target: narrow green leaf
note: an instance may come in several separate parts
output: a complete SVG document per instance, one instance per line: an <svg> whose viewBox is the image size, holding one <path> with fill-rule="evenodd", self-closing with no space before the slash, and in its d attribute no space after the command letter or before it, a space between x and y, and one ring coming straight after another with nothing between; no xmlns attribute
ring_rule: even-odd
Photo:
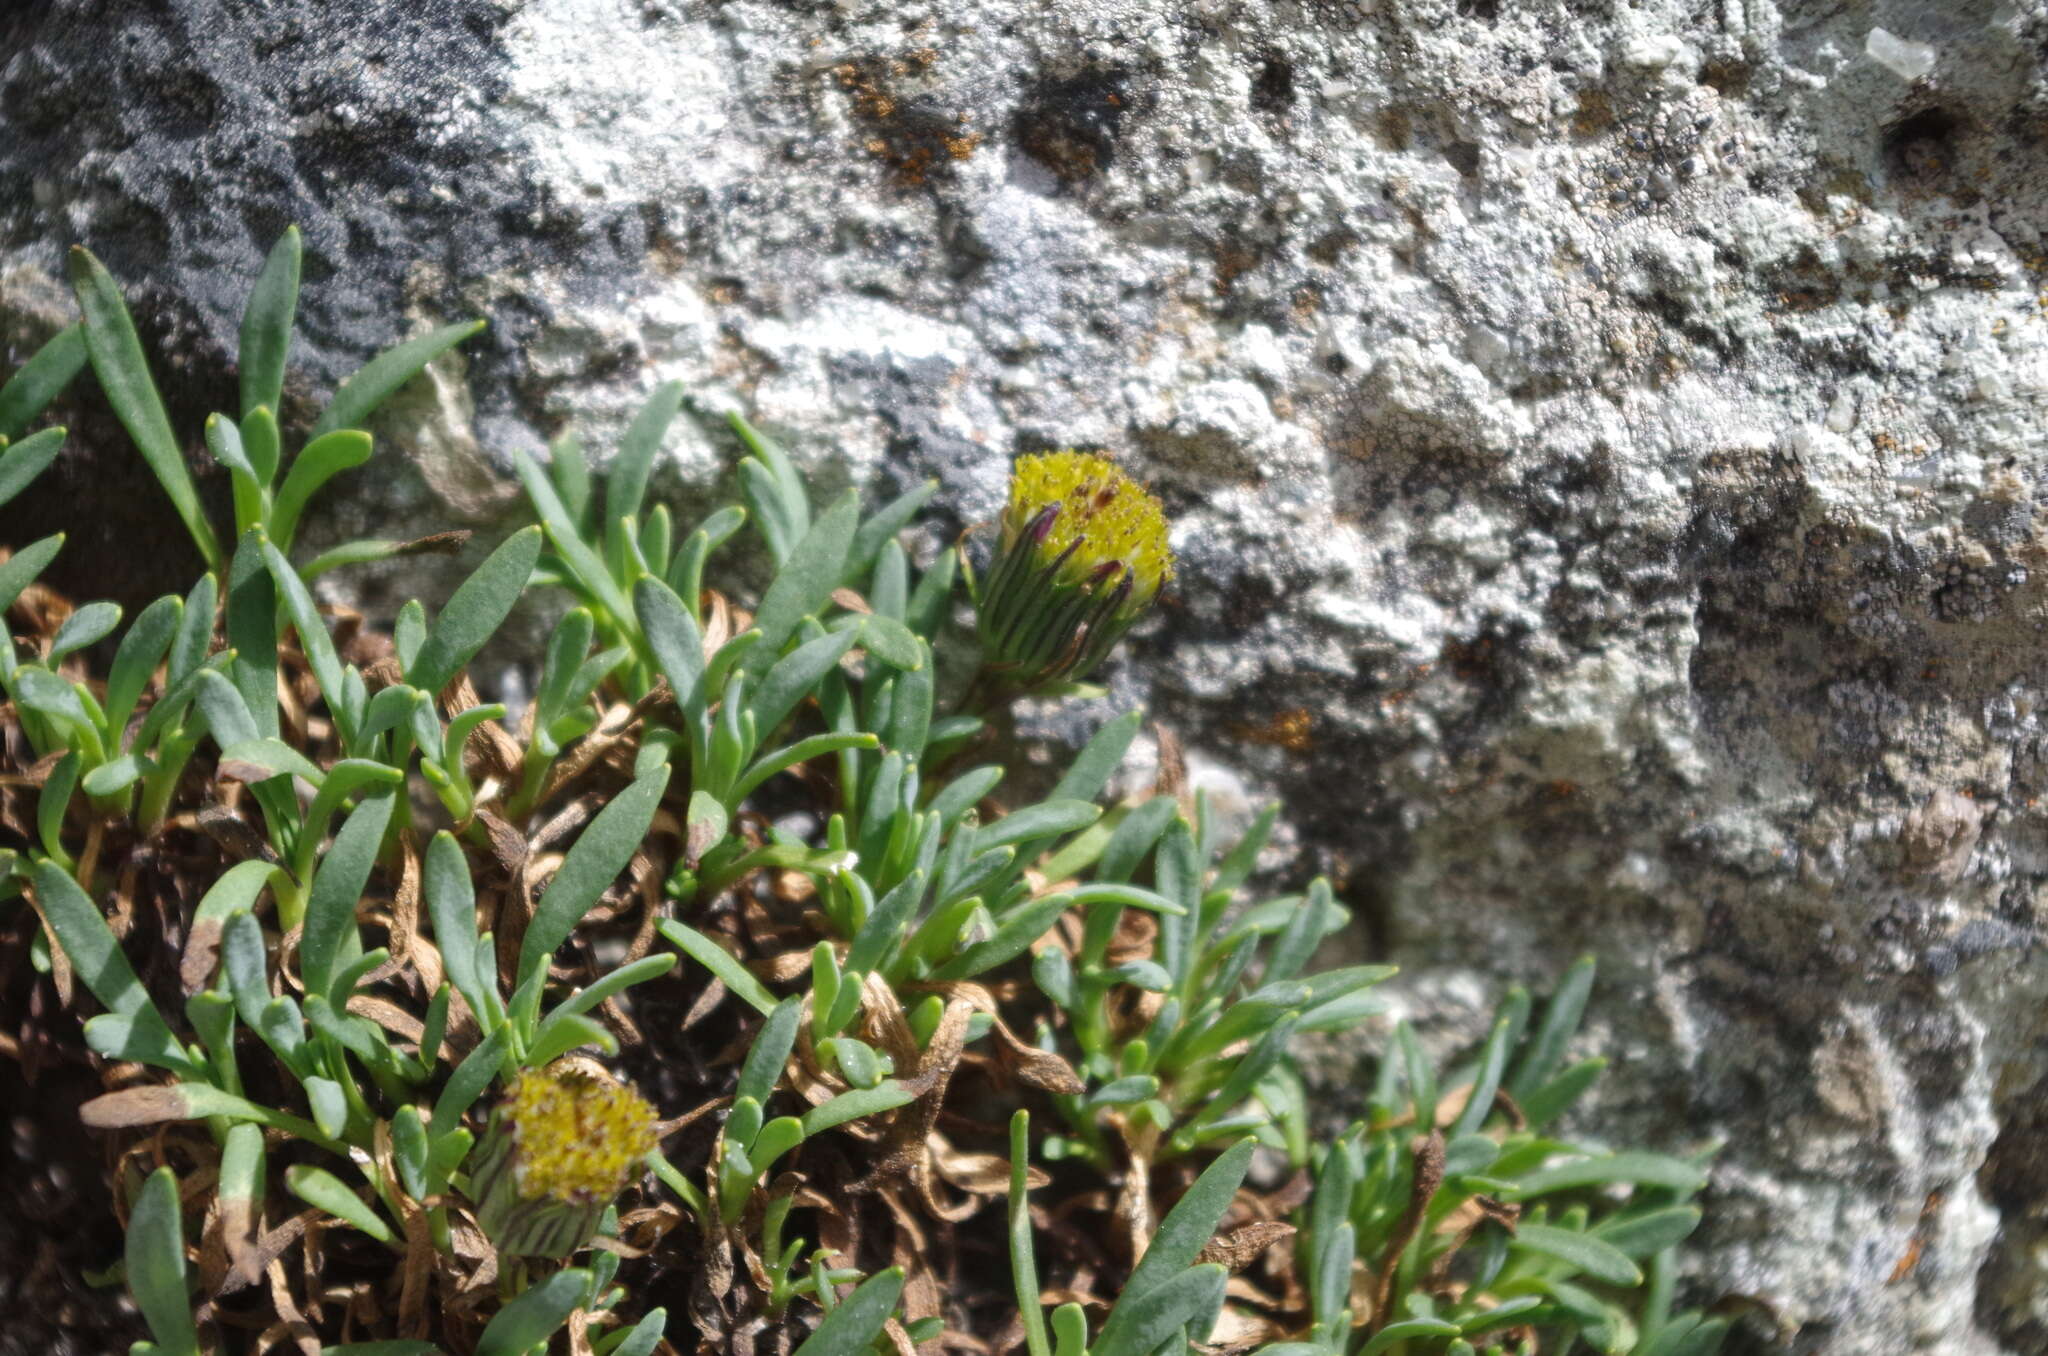
<svg viewBox="0 0 2048 1356"><path fill-rule="evenodd" d="M246 456L260 486L267 491L274 481L281 461L281 439L273 407L260 406L244 414L238 426Z"/></svg>
<svg viewBox="0 0 2048 1356"><path fill-rule="evenodd" d="M261 1202L265 1193L265 1159L262 1129L253 1123L241 1122L229 1127L224 1139L219 1178L219 1193L223 1200Z"/></svg>
<svg viewBox="0 0 2048 1356"><path fill-rule="evenodd" d="M438 1141L458 1128L463 1117L497 1075L510 1037L510 1026L500 1025L457 1066L434 1105L430 1120L431 1135Z"/></svg>
<svg viewBox="0 0 2048 1356"><path fill-rule="evenodd" d="M1144 713L1134 709L1107 722L1089 740L1062 776L1048 800L1066 799L1093 802L1101 793L1122 762L1124 755L1141 727Z"/></svg>
<svg viewBox="0 0 2048 1356"><path fill-rule="evenodd" d="M130 1215L124 1250L127 1283L160 1351L165 1356L197 1356L199 1349L186 1277L183 1228L177 1178L168 1166L149 1175Z"/></svg>
<svg viewBox="0 0 2048 1356"><path fill-rule="evenodd" d="M324 780L324 775L318 766L285 741L274 738L254 738L229 744L221 750L220 762L224 772L244 781L262 780L266 776L288 775L301 777L318 787ZM248 772L232 765L247 765Z"/></svg>
<svg viewBox="0 0 2048 1356"><path fill-rule="evenodd" d="M773 662L805 617L821 612L842 577L847 553L858 521L858 494L850 489L826 511L795 546L761 600L753 625L764 637L745 662L750 671L760 672Z"/></svg>
<svg viewBox="0 0 2048 1356"><path fill-rule="evenodd" d="M1229 1272L1221 1265L1212 1263L1177 1270L1167 1279L1140 1292L1128 1284L1090 1350L1090 1356L1147 1356L1185 1327L1190 1340L1203 1341L1223 1300Z"/></svg>
<svg viewBox="0 0 2048 1356"><path fill-rule="evenodd" d="M310 887L299 956L301 972L308 994L327 994L337 972L359 953L360 942L354 917L395 805L395 795L387 793L366 798L347 818L329 850L323 855Z"/></svg>
<svg viewBox="0 0 2048 1356"><path fill-rule="evenodd" d="M1519 1102L1549 1081L1563 1063L1566 1047L1577 1030L1589 998L1596 971L1595 958L1585 955L1573 963L1546 1006L1542 1021L1528 1043L1507 1086L1510 1094Z"/></svg>
<svg viewBox="0 0 2048 1356"><path fill-rule="evenodd" d="M1458 1336L1461 1331L1458 1324L1434 1318L1410 1318L1389 1324L1373 1336L1358 1352L1358 1356L1377 1356L1407 1340Z"/></svg>
<svg viewBox="0 0 2048 1356"><path fill-rule="evenodd" d="M1089 800L1065 799L1050 799L1016 811L977 831L975 849L982 851L1009 844L1056 836L1088 827L1102 815L1101 808Z"/></svg>
<svg viewBox="0 0 2048 1356"><path fill-rule="evenodd" d="M346 742L353 737L354 719L343 696L345 689L343 668L324 620L303 581L276 545L266 543L263 549L274 583L282 595L315 679Z"/></svg>
<svg viewBox="0 0 2048 1356"><path fill-rule="evenodd" d="M567 1268L529 1286L495 1315L477 1341L476 1356L522 1356L550 1339L582 1302L592 1276L587 1268Z"/></svg>
<svg viewBox="0 0 2048 1356"><path fill-rule="evenodd" d="M223 561L219 544L199 504L184 458L152 379L134 325L117 284L97 259L81 247L72 247L69 258L70 277L85 319L85 337L89 356L104 393L191 534L209 568L217 570Z"/></svg>
<svg viewBox="0 0 2048 1356"><path fill-rule="evenodd" d="M902 623L879 613L863 615L857 623L862 647L895 668L908 672L922 669L927 661L923 640Z"/></svg>
<svg viewBox="0 0 2048 1356"><path fill-rule="evenodd" d="M1610 1244L1631 1258L1646 1258L1682 1241L1696 1229L1702 1217L1700 1208L1689 1205L1675 1205L1641 1212L1632 1211L1605 1219L1590 1231L1591 1235Z"/></svg>
<svg viewBox="0 0 2048 1356"><path fill-rule="evenodd" d="M10 501L36 479L54 460L65 440L66 429L52 426L9 446L0 443L5 449L4 455L0 455L0 505Z"/></svg>
<svg viewBox="0 0 2048 1356"><path fill-rule="evenodd" d="M117 738L125 728L149 680L172 643L183 620L184 603L174 595L166 595L147 606L133 621L117 650L108 677L105 708L109 729Z"/></svg>
<svg viewBox="0 0 2048 1356"><path fill-rule="evenodd" d="M842 582L851 583L869 570L885 543L892 541L939 488L939 481L928 479L913 487L886 505L860 525L854 535L847 554L846 567Z"/></svg>
<svg viewBox="0 0 2048 1356"><path fill-rule="evenodd" d="M736 805L776 774L834 752L847 749L873 750L880 747L875 735L864 733L826 733L811 736L763 755L754 762L729 793L728 800Z"/></svg>
<svg viewBox="0 0 2048 1356"><path fill-rule="evenodd" d="M166 685L174 692L196 671L207 656L214 630L217 588L213 575L203 575L187 596L180 625L166 659Z"/></svg>
<svg viewBox="0 0 2048 1356"><path fill-rule="evenodd" d="M11 441L20 437L24 430L61 392L86 364L88 357L83 324L74 324L60 331L36 351L0 389L0 439Z"/></svg>
<svg viewBox="0 0 2048 1356"><path fill-rule="evenodd" d="M1731 1326L1731 1319L1706 1317L1695 1313L1680 1316L1658 1332L1655 1338L1640 1350L1639 1356L1715 1356L1719 1351Z"/></svg>
<svg viewBox="0 0 2048 1356"><path fill-rule="evenodd" d="M527 584L542 547L542 530L536 525L514 534L498 547L456 591L433 624L422 647L406 670L406 682L426 692L436 694L458 675L509 616Z"/></svg>
<svg viewBox="0 0 2048 1356"><path fill-rule="evenodd" d="M71 877L54 862L38 861L33 873L37 901L75 973L109 1013L125 1018L139 1043L160 1053L154 1062L192 1076L201 1076L203 1071L183 1053L119 946L99 909Z"/></svg>
<svg viewBox="0 0 2048 1356"><path fill-rule="evenodd" d="M1162 1220L1150 1245L1126 1284L1117 1307L1148 1294L1191 1267L1202 1250L1214 1236L1250 1166L1256 1142L1248 1138L1234 1144L1209 1165Z"/></svg>
<svg viewBox="0 0 2048 1356"><path fill-rule="evenodd" d="M682 710L694 719L700 716L707 696L701 689L704 670L703 635L695 618L671 589L659 579L644 576L634 584L635 612L659 671L666 677Z"/></svg>
<svg viewBox="0 0 2048 1356"><path fill-rule="evenodd" d="M54 558L64 543L66 537L60 533L39 540L15 553L5 562L0 564L0 611L10 608L26 586L35 580Z"/></svg>
<svg viewBox="0 0 2048 1356"><path fill-rule="evenodd" d="M736 995L765 1016L776 1009L776 1001L766 988L735 958L706 936L685 924L672 920L663 920L657 928L665 938L708 969Z"/></svg>
<svg viewBox="0 0 2048 1356"><path fill-rule="evenodd" d="M671 381L657 388L637 415L620 444L619 450L607 471L605 517L614 526L626 516L639 516L653 463L669 427L681 405L686 389L683 382Z"/></svg>
<svg viewBox="0 0 2048 1356"><path fill-rule="evenodd" d="M893 1110L914 1100L914 1096L898 1082L891 1078L872 1088L851 1090L837 1095L823 1103L812 1107L800 1117L806 1139L811 1138L826 1130L851 1121Z"/></svg>
<svg viewBox="0 0 2048 1356"><path fill-rule="evenodd" d="M334 431L359 428L383 401L421 372L435 358L485 328L485 321L477 320L449 324L383 351L342 382L312 431L314 438Z"/></svg>
<svg viewBox="0 0 2048 1356"><path fill-rule="evenodd" d="M650 1356L664 1335L667 1314L665 1308L657 1308L650 1311L625 1333L624 1338L605 1352L603 1356Z"/></svg>
<svg viewBox="0 0 2048 1356"><path fill-rule="evenodd" d="M342 430L318 435L298 453L275 497L268 529L270 538L281 550L289 551L295 539L296 529L313 496L335 475L363 464L370 458L374 444L369 434L355 430Z"/></svg>
<svg viewBox="0 0 2048 1356"><path fill-rule="evenodd" d="M66 618L52 638L47 661L53 667L66 656L94 644L108 636L119 626L122 614L120 607L112 602L97 601L79 608Z"/></svg>
<svg viewBox="0 0 2048 1356"><path fill-rule="evenodd" d="M286 1168L285 1177L287 1188L306 1202L351 1225L381 1242L395 1242L394 1230L358 1194L325 1169L310 1164L296 1164Z"/></svg>
<svg viewBox="0 0 2048 1356"><path fill-rule="evenodd" d="M512 451L515 466L556 551L573 572L577 581L613 618L621 622L634 615L632 606L595 551L583 540L578 523L570 516L550 479L524 450L516 447Z"/></svg>
<svg viewBox="0 0 2048 1356"><path fill-rule="evenodd" d="M1518 1226L1510 1241L1510 1248L1537 1253L1566 1263L1577 1271L1610 1283L1631 1286L1640 1284L1643 1276L1635 1263L1617 1247L1592 1235L1550 1226L1524 1223Z"/></svg>
<svg viewBox="0 0 2048 1356"><path fill-rule="evenodd" d="M228 671L255 734L274 738L278 732L276 681L279 613L275 582L264 553L265 543L261 528L253 526L239 538L228 572L225 627L228 644L236 652ZM225 744L233 732L215 725L216 739ZM202 712L211 709L202 701Z"/></svg>
<svg viewBox="0 0 2048 1356"><path fill-rule="evenodd" d="M1011 1171L1007 1215L1013 1287L1023 1320L1029 1356L1053 1356L1041 1302L1041 1291L1035 1264L1034 1230L1028 1206L1029 1112L1021 1108L1014 1113L1010 1125L1010 1149Z"/></svg>
<svg viewBox="0 0 2048 1356"><path fill-rule="evenodd" d="M1464 1106L1449 1133L1454 1138L1477 1133L1494 1108L1496 1095L1509 1053L1509 1046L1514 1033L1507 1017L1496 1021L1482 1050L1474 1081Z"/></svg>
<svg viewBox="0 0 2048 1356"><path fill-rule="evenodd" d="M536 1030L523 1062L528 1069L541 1067L581 1046L596 1046L608 1055L617 1055L617 1042L608 1029L592 1019L579 1013L567 1013Z"/></svg>
<svg viewBox="0 0 2048 1356"><path fill-rule="evenodd" d="M779 1081L794 1044L800 1023L802 1000L794 995L776 1004L754 1037L743 1065L734 1094L735 1100L749 1098L764 1105Z"/></svg>
<svg viewBox="0 0 2048 1356"><path fill-rule="evenodd" d="M533 1043L537 1047L547 1040L554 1025L587 1012L628 987L662 975L674 966L677 957L671 955L655 955L613 969L592 984L573 993L552 1010L536 1030Z"/></svg>
<svg viewBox="0 0 2048 1356"><path fill-rule="evenodd" d="M258 481L256 471L244 450L239 427L234 421L216 413L209 415L204 424L204 435L206 446L215 459L230 471L234 495L237 530L242 531L261 525L265 515L264 486Z"/></svg>
<svg viewBox="0 0 2048 1356"><path fill-rule="evenodd" d="M894 1312L904 1284L902 1269L892 1267L868 1278L826 1314L815 1331L797 1347L793 1356L859 1356L879 1338L885 1325Z"/></svg>
<svg viewBox="0 0 2048 1356"><path fill-rule="evenodd" d="M1553 1192L1626 1183L1662 1187L1688 1192L1700 1189L1707 1181L1705 1173L1693 1164L1674 1157L1642 1151L1629 1151L1602 1157L1587 1158L1532 1172L1521 1178L1505 1199L1524 1200Z"/></svg>
<svg viewBox="0 0 2048 1356"><path fill-rule="evenodd" d="M754 718L757 737L765 740L835 666L858 638L858 631L850 630L823 635L806 642L769 668L748 701L748 709ZM754 646L753 655L762 654L768 648L765 642Z"/></svg>
<svg viewBox="0 0 2048 1356"><path fill-rule="evenodd" d="M992 935L970 945L932 972L931 979L940 983L966 979L1004 964L1025 952L1033 943L1046 934L1071 904L1071 896L1054 894L1033 901L1019 908L1003 920Z"/></svg>
<svg viewBox="0 0 2048 1356"><path fill-rule="evenodd" d="M573 844L540 898L523 940L517 972L521 984L543 966L626 865L646 835L670 778L670 770L665 764L636 780L602 809Z"/></svg>
<svg viewBox="0 0 2048 1356"><path fill-rule="evenodd" d="M269 254L247 302L240 327L239 352L241 410L244 418L259 407L279 408L301 276L302 243L298 227L289 225Z"/></svg>

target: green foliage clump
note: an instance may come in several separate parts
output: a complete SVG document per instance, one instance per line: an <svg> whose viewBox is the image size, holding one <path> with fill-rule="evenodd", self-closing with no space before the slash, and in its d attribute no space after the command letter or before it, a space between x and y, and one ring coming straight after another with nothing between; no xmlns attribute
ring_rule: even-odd
<svg viewBox="0 0 2048 1356"><path fill-rule="evenodd" d="M83 315L0 391L0 436L17 437L86 360L199 546L209 573L128 622L106 602L67 611L1 673L36 794L0 864L27 952L65 1007L100 1006L81 1031L108 1083L83 1116L115 1139L128 1288L164 1356L301 1343L340 1353L722 1350L844 1356L969 1340L1044 1356L1173 1356L1200 1344L1281 1356L1599 1352L1705 1356L1726 1320L1672 1310L1675 1248L1696 1226L1704 1159L1591 1149L1553 1133L1601 1063L1567 1058L1594 976L1584 961L1542 1007L1514 992L1476 1053L1439 1071L1400 1022L1359 1122L1330 1138L1292 1062L1298 1039L1380 1019L1388 967L1315 968L1316 952L1348 917L1324 880L1278 899L1249 896L1277 809L1231 840L1203 799L1177 790L1100 803L1140 724L1135 712L1106 722L1042 794L1008 796L993 725L1009 695L1071 691L1172 570L1155 504L1091 457L1059 461L1005 545L1068 591L1041 606L1021 565L985 573L980 601L1005 609L978 678L941 681L964 563L954 547L917 569L899 539L935 489L925 484L869 515L851 491L819 510L787 455L736 415L740 499L683 532L647 488L683 389L658 389L599 478L573 438L517 466L537 521L499 543L437 613L407 602L384 635L323 615L309 580L417 545L361 542L294 564L295 531L320 487L371 456L371 412L476 325L453 325L394 348L343 383L288 467L277 411L298 290L299 242L288 232L258 279L242 330L241 413L207 420L203 443L233 482L235 537L224 549L204 515L116 284L81 250L72 271ZM523 712L480 700L465 669L525 598L564 604ZM750 523L774 574L750 609L714 586L707 566ZM0 498L48 465L64 434L48 429L0 455ZM10 605L62 548L50 537L0 565ZM1118 494L1137 527L1086 540Z"/></svg>

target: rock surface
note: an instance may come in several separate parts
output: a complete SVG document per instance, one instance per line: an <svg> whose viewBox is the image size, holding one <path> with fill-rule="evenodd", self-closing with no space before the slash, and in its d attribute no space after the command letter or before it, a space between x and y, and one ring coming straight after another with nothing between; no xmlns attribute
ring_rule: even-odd
<svg viewBox="0 0 2048 1356"><path fill-rule="evenodd" d="M0 330L17 345L62 316L61 249L85 241L131 284L142 328L179 355L165 376L184 428L226 397L239 300L269 241L291 220L307 231L308 281L295 385L313 395L401 332L466 313L492 319L325 531L508 522L507 452L575 422L600 447L655 381L682 377L707 408L746 407L823 474L883 491L932 473L961 524L993 510L1011 453L1078 442L1117 447L1170 503L1183 562L1178 596L1115 679L1115 702L1147 701L1218 782L1289 795L1297 862L1337 873L1373 947L1411 967L1405 1000L1444 1042L1469 1036L1507 979L1542 985L1580 950L1603 958L1594 1042L1617 1057L1602 1124L1667 1147L1725 1138L1694 1282L1768 1300L1790 1349L1844 1356L2041 1352L2048 1342L2048 970L2038 953L2048 844L2041 648L2048 607L2043 418L2048 401L2048 7L2040 0L1648 0L1629 6L1537 0L1003 0L964 9L914 0L293 0L28 0L0 18ZM121 454L88 437L23 522L125 498ZM708 421L672 436L664 486L687 519L732 457ZM445 579L363 580L368 602ZM1350 1055L1321 1061L1340 1111Z"/></svg>

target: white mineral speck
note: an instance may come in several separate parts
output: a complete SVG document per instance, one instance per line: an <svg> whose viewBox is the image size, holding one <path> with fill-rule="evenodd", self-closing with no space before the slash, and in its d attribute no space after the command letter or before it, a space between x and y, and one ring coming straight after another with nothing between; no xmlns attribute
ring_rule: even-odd
<svg viewBox="0 0 2048 1356"><path fill-rule="evenodd" d="M1869 33L1866 42L1866 53L1874 60L1908 82L1924 78L1932 72L1936 58L1935 49L1929 45L1902 38L1881 27L1874 27Z"/></svg>

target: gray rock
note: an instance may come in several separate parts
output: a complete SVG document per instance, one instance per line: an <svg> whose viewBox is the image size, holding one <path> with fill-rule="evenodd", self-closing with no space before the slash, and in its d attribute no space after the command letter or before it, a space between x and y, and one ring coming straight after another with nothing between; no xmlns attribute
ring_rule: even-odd
<svg viewBox="0 0 2048 1356"><path fill-rule="evenodd" d="M1693 1283L1767 1299L1793 1349L1847 1356L2040 1352L2048 1342L2048 977L2037 951L2048 838L2040 650L2048 609L2042 418L2047 392L2044 0L1848 6L1817 0L1574 6L1555 0L1001 0L965 10L910 0L363 0L353 5L35 0L0 21L0 323L12 343L57 320L61 248L84 240L129 281L186 429L224 396L239 298L272 237L296 220L309 240L302 397L407 330L472 312L494 324L402 423L325 534L508 523L504 456L573 422L602 446L657 380L684 378L705 408L747 407L831 483L885 490L934 473L957 526L993 510L1011 453L1070 442L1117 447L1170 502L1183 563L1177 595L1131 646L1113 700L1147 702L1216 782L1290 797L1294 871L1332 869L1372 938L1411 968L1403 999L1441 1044L1467 1037L1508 979L1542 985L1580 950L1604 961L1590 1042L1615 1056L1600 1132L1675 1147L1724 1138ZM707 421L673 436L662 488L687 510L706 501L732 451ZM372 574L354 587L372 605L447 578ZM76 470L20 512L62 516L89 487ZM1318 1068L1341 1111L1358 1055L1326 1052Z"/></svg>

